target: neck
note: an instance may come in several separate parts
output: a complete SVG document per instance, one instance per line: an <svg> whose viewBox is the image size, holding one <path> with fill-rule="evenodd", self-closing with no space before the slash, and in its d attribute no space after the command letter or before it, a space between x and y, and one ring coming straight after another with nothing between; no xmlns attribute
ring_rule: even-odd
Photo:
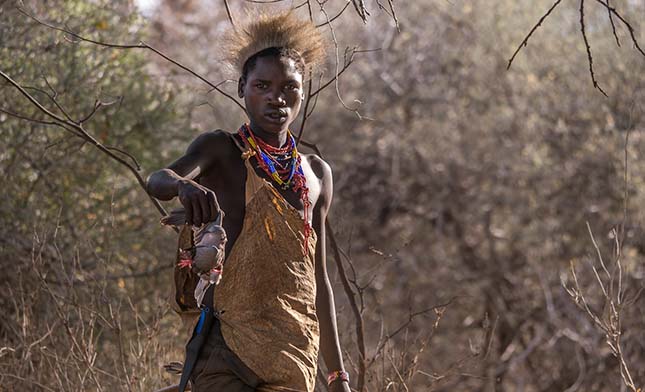
<svg viewBox="0 0 645 392"><path fill-rule="evenodd" d="M263 129L257 126L251 121L250 126L252 131L255 136L261 139L266 143L274 147L279 148L283 147L287 142L287 134L288 129L284 129L279 131L279 133L272 133L264 131Z"/></svg>

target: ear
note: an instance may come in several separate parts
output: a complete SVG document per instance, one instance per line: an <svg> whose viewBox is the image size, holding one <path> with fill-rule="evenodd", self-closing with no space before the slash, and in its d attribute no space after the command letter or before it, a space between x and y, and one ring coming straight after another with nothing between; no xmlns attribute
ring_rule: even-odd
<svg viewBox="0 0 645 392"><path fill-rule="evenodd" d="M240 77L238 81L238 96L239 98L243 98L244 96L244 90L246 82L246 80L244 77Z"/></svg>

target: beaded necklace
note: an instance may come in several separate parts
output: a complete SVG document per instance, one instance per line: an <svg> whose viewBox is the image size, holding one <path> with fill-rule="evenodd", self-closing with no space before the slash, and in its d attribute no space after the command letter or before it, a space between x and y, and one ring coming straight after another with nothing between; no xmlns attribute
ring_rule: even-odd
<svg viewBox="0 0 645 392"><path fill-rule="evenodd" d="M238 133L245 142L255 153L254 155L259 166L274 182L284 190L290 189L297 194L300 192L300 198L304 208L304 255L308 255L308 240L311 234L312 230L308 217L311 204L308 195L308 189L301 163L301 158L297 150L295 140L290 131L287 131L287 143L284 147L278 148L270 145L254 135L249 125L245 124L239 129Z"/></svg>

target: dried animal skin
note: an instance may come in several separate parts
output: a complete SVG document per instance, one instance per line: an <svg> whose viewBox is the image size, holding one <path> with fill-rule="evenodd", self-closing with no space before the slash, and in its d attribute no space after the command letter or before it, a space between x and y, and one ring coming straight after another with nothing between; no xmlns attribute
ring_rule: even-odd
<svg viewBox="0 0 645 392"><path fill-rule="evenodd" d="M226 233L222 225L224 214L222 210L216 219L203 225L199 228L190 228L192 232L190 244L184 244L178 251L180 261L175 268L181 270L189 267L191 272L200 278L196 281L192 280L194 287L194 296L198 309L201 305L203 296L210 285L219 283L221 276L225 254L225 247L227 240ZM173 211L167 216L161 219L161 223L166 225L183 226L185 221L185 210L179 209ZM182 286L181 291L186 291Z"/></svg>

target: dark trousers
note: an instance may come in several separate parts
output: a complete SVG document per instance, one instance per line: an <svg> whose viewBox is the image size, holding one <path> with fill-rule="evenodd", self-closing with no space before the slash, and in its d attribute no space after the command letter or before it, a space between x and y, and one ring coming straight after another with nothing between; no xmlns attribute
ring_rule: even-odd
<svg viewBox="0 0 645 392"><path fill-rule="evenodd" d="M261 381L226 345L221 333L221 327L220 320L215 316L206 340L195 363L191 376L192 392L253 392Z"/></svg>

